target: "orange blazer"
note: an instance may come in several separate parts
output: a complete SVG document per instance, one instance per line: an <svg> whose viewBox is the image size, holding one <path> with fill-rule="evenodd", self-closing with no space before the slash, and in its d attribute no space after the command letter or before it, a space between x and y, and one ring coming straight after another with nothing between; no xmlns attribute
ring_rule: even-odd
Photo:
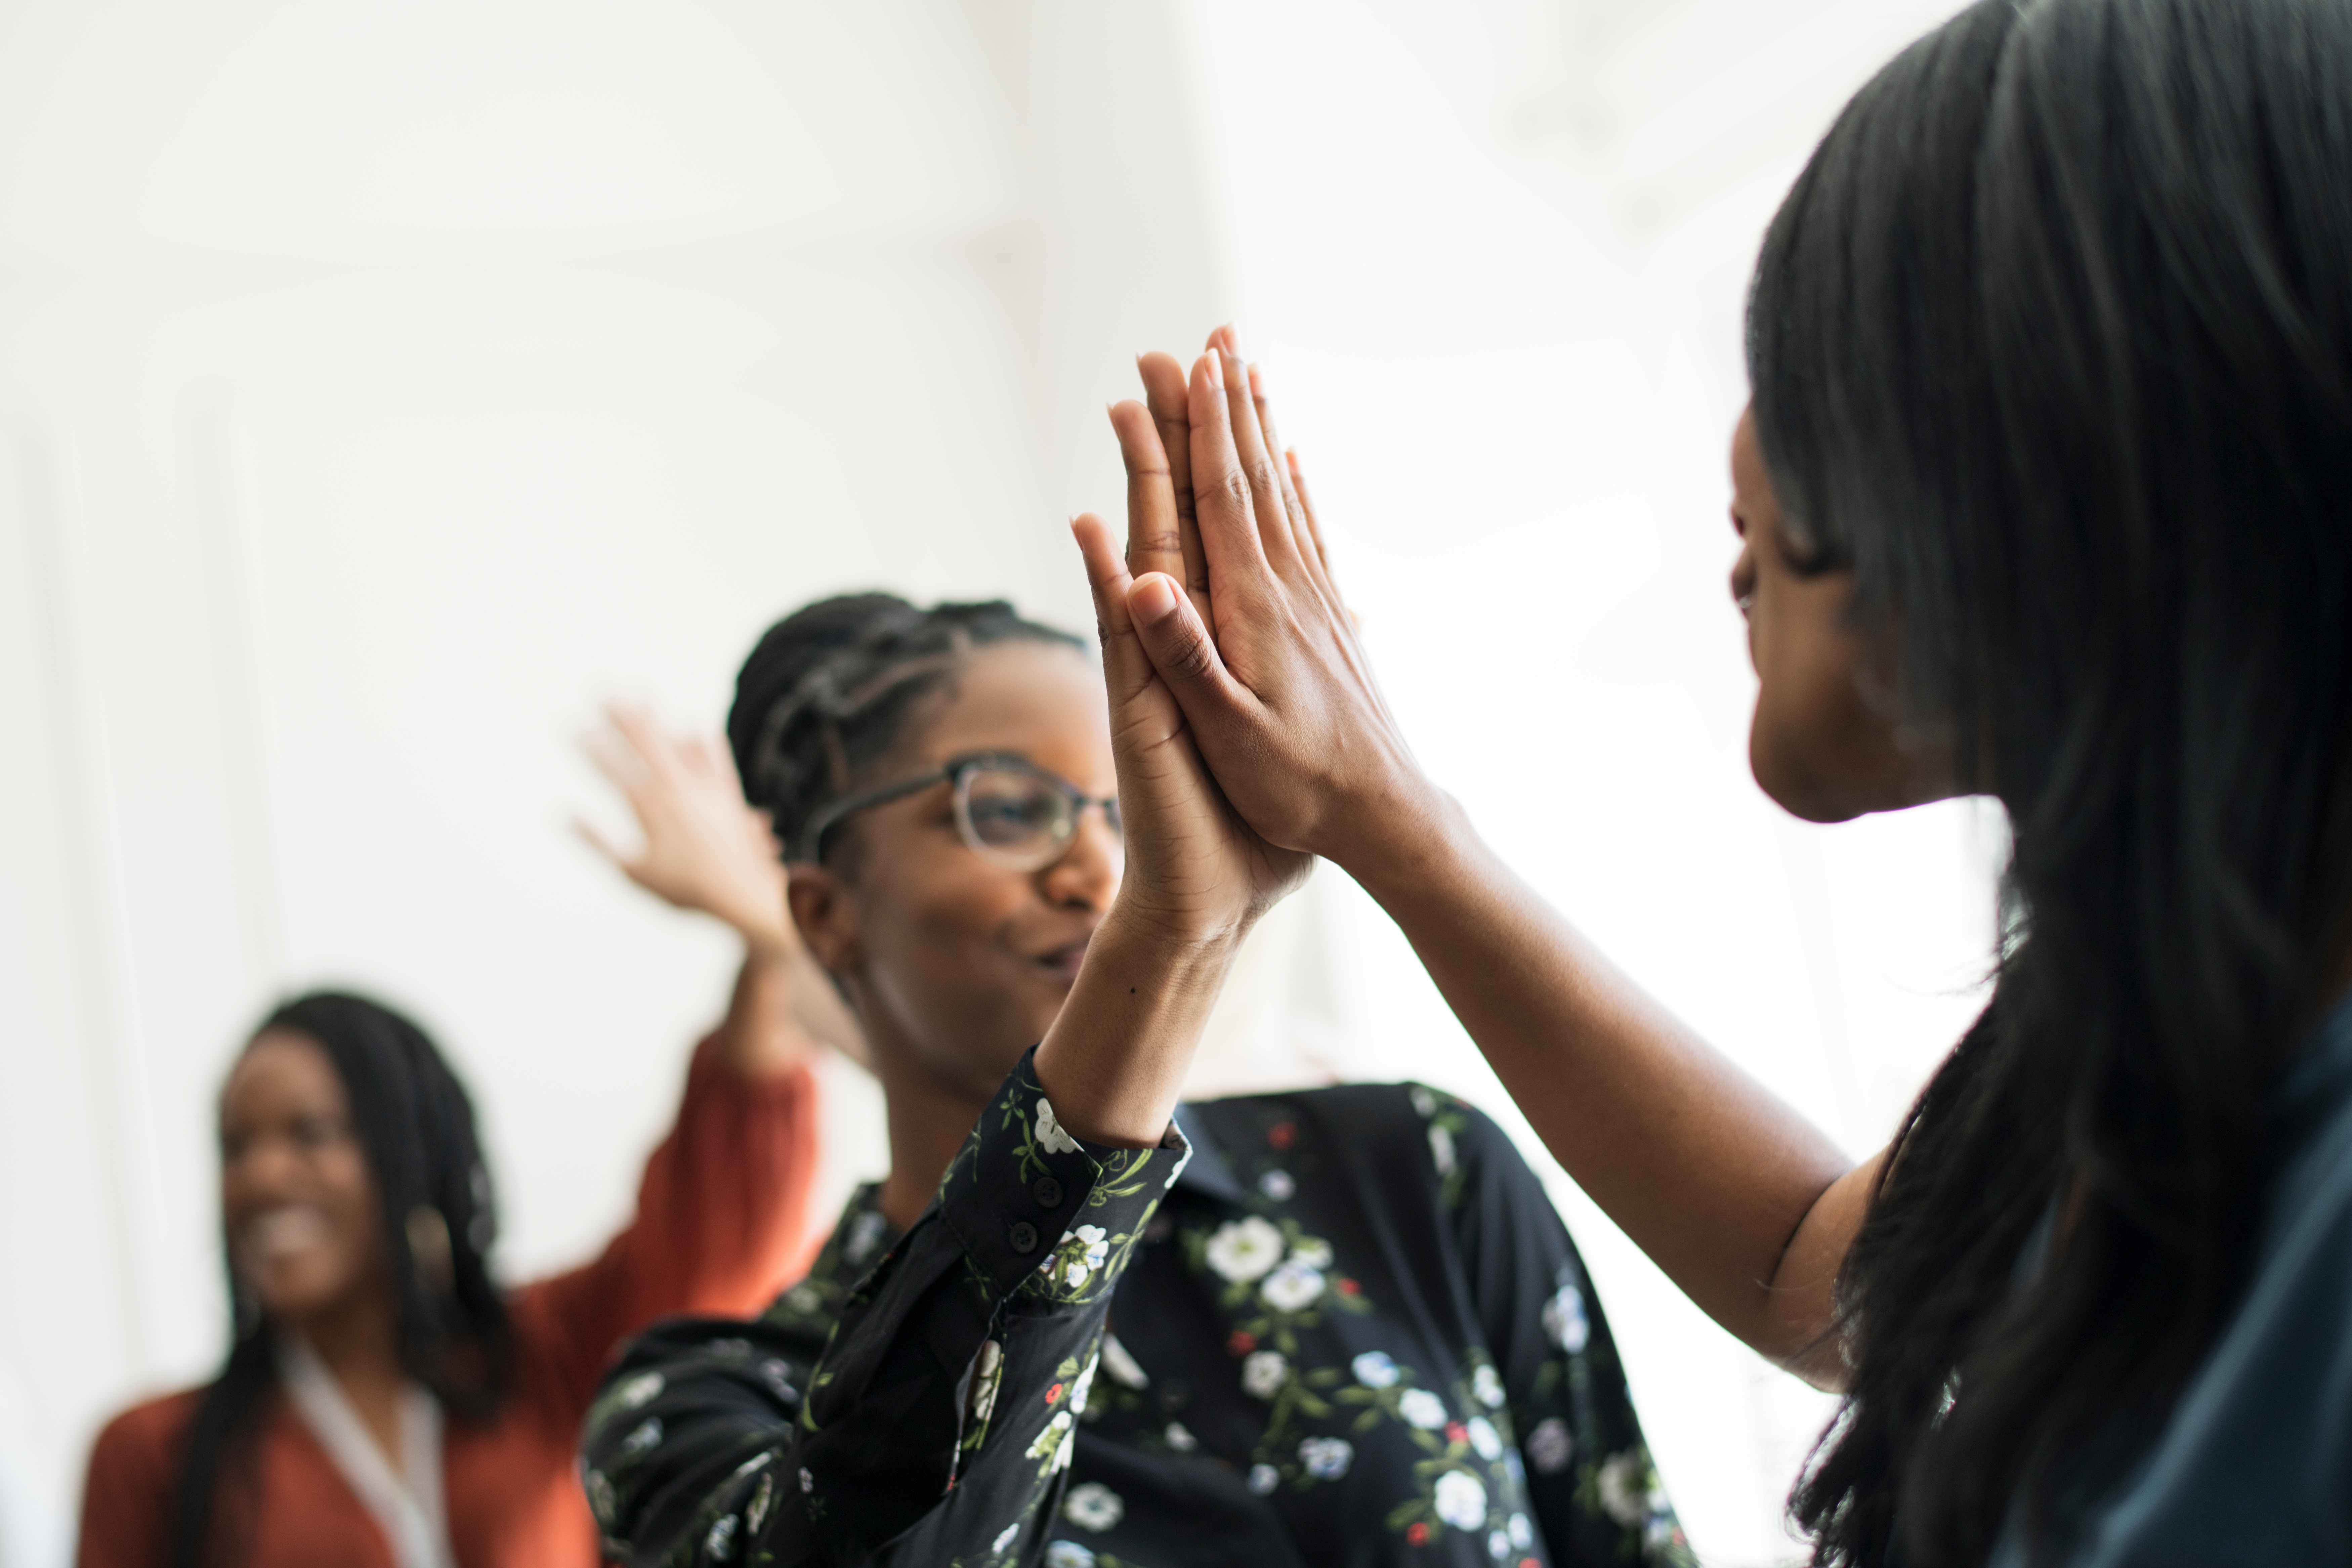
<svg viewBox="0 0 2352 1568"><path fill-rule="evenodd" d="M586 1267L520 1288L509 1299L515 1345L514 1380L501 1412L486 1426L447 1421L443 1452L450 1541L462 1568L591 1568L601 1561L598 1534L575 1476L577 1436L602 1369L616 1343L657 1319L677 1313L751 1314L804 1269L813 1239L806 1213L817 1156L816 1084L807 1064L772 1078L748 1079L717 1063L708 1039L695 1054L677 1122L646 1167L634 1220ZM392 1553L373 1517L281 1393L268 1408L256 1454L259 1496L247 1568L393 1568ZM79 1556L82 1568L162 1568L184 1434L203 1391L194 1388L137 1405L114 1417L98 1437L87 1474Z"/></svg>

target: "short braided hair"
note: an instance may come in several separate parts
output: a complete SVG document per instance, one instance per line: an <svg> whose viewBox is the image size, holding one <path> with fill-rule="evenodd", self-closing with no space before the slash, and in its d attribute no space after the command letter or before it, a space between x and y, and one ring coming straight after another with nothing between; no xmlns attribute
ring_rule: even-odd
<svg viewBox="0 0 2352 1568"><path fill-rule="evenodd" d="M1087 645L1067 633L1023 618L1008 602L940 603L924 609L887 592L834 596L807 605L768 628L741 668L726 731L747 801L768 813L777 837L789 851L816 812L866 781L869 771L894 750L915 707L950 679L974 650L992 645L1024 641L1083 649Z"/></svg>

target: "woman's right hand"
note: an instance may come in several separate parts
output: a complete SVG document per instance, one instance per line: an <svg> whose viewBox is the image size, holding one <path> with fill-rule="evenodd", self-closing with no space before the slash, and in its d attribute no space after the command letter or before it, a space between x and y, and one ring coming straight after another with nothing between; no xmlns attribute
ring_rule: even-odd
<svg viewBox="0 0 2352 1568"><path fill-rule="evenodd" d="M1380 691L1352 616L1339 593L1295 455L1279 450L1259 374L1239 357L1230 329L1219 329L1190 378L1164 353L1139 361L1150 411L1127 402L1114 411L1132 492L1163 468L1174 490L1171 526L1137 567L1125 608L1141 647L1183 713L1193 740L1235 810L1270 843L1329 858L1349 870L1379 836L1410 831L1439 798L1422 773ZM1148 443L1128 438L1133 426L1158 432Z"/></svg>

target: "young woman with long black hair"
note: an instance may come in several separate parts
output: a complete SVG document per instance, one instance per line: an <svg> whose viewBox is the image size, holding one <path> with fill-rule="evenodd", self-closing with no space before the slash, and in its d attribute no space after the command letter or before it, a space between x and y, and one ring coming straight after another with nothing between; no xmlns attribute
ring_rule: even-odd
<svg viewBox="0 0 2352 1568"><path fill-rule="evenodd" d="M359 995L315 992L276 1007L239 1055L220 1094L222 1224L234 1311L232 1348L210 1384L134 1406L105 1428L90 1461L79 1551L85 1568L290 1568L320 1564L428 1568L593 1564L599 1549L571 1463L576 1432L601 1369L619 1339L666 1313L751 1309L805 1260L807 1200L816 1157L813 1036L795 1012L832 1021L793 975L807 962L780 910L782 887L767 830L711 748L668 737L642 714L620 709L592 752L629 800L645 838L635 852L598 845L635 880L674 905L719 916L744 936L746 953L728 1015L695 1054L675 1129L647 1163L635 1219L592 1264L508 1292L489 1271L498 1213L467 1093L425 1032L394 1009Z"/></svg>
<svg viewBox="0 0 2352 1568"><path fill-rule="evenodd" d="M1983 0L1896 58L1845 110L1770 226L1747 323L1752 403L1732 441L1738 598L1759 679L1750 752L1759 784L1798 816L1829 822L1971 792L2001 801L2014 832L1996 995L1883 1152L1859 1165L1642 995L1500 864L1415 763L1380 699L1304 497L1224 339L1159 414L1170 444L1127 442L1139 523L1183 536L1190 571L1139 577L1124 606L1231 806L1270 843L1330 858L1385 905L1563 1165L1704 1308L1761 1352L1847 1395L1793 1501L1822 1562L1876 1565L2315 1563L2352 1562L2352 6L2316 0Z"/></svg>

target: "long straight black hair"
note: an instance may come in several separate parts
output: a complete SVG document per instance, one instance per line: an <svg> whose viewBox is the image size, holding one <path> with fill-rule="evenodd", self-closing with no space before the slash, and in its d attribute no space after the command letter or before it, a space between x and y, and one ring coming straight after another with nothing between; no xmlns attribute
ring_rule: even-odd
<svg viewBox="0 0 2352 1568"><path fill-rule="evenodd" d="M345 1088L356 1138L377 1184L398 1311L399 1352L404 1368L460 1420L492 1415L507 1390L511 1339L503 1299L490 1278L486 1257L498 1227L491 1184L479 1152L471 1100L429 1037L414 1022L383 1004L349 994L319 991L275 1008L254 1034L286 1031L305 1037L323 1049ZM240 1542L249 1529L256 1435L277 1380L268 1323L238 1280L226 1234L223 1240L234 1314L231 1347L222 1372L205 1391L188 1428L175 1490L168 1568L201 1568L242 1559Z"/></svg>
<svg viewBox="0 0 2352 1568"><path fill-rule="evenodd" d="M2004 803L2013 831L2004 949L1992 1005L1912 1111L1840 1281L1851 1392L1791 1501L1824 1563L1978 1564L2011 1516L2040 1552L2061 1550L2082 1501L2113 1480L2168 1411L2242 1293L2267 1179L2266 1100L2347 936L2347 747L2352 745L2352 6L2336 0L1983 0L1898 58L1844 110L1769 230L1750 295L1748 351L1759 443L1801 542L1822 569L1852 569L1856 622L1897 651L1903 718L1949 738L1967 784Z"/></svg>

